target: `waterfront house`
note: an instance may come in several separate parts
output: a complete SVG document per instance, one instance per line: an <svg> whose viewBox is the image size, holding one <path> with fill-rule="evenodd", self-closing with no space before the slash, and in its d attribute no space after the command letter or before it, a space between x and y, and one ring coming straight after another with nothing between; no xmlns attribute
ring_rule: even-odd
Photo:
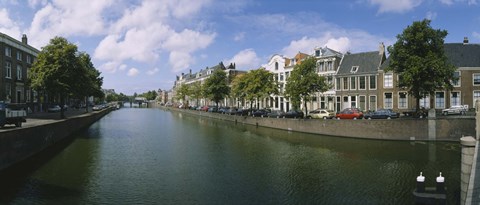
<svg viewBox="0 0 480 205"><path fill-rule="evenodd" d="M470 44L467 37L462 43L446 43L444 46L446 55L449 61L457 68L453 75L459 79L452 81L453 87L452 91L444 90L437 90L433 96L426 96L420 100L420 106L427 109L432 108L439 110L455 105L464 105L472 109L476 100L480 98L480 44ZM388 65L389 59L381 66L379 82L380 87L379 92L383 92L383 98L379 99L379 104L386 108L390 108L399 112L408 112L414 110L416 106L414 97L408 95L406 90L401 89L396 86L398 81L398 75L390 72L385 74L384 70Z"/></svg>
<svg viewBox="0 0 480 205"><path fill-rule="evenodd" d="M39 52L40 51L28 44L27 35L23 34L21 42L5 34L0 33L0 64L2 68L0 73L2 77L0 79L0 100L2 101L14 103L31 103L36 102L36 93L31 90L26 83L27 81L27 75L28 71L37 57Z"/></svg>
<svg viewBox="0 0 480 205"><path fill-rule="evenodd" d="M386 58L385 51L385 47L383 43L380 43L378 51L365 52L352 54L353 53L347 53L344 55L336 74L335 86L336 92L336 105L335 107L337 112L347 108L358 108L363 111L370 110L377 110L378 94L379 96L377 81L380 67Z"/></svg>

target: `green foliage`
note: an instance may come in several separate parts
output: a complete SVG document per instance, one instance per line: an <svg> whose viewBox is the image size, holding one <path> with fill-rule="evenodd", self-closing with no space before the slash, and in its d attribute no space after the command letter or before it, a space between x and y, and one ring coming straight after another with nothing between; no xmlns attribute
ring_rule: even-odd
<svg viewBox="0 0 480 205"><path fill-rule="evenodd" d="M324 92L331 88L331 85L327 83L325 77L319 76L316 72L316 58L310 57L295 66L290 76L287 80L285 91L285 95L291 99L292 105L294 109L298 109L300 105L301 100L303 100L305 105L306 110L306 103L311 100L311 95L317 92Z"/></svg>
<svg viewBox="0 0 480 205"><path fill-rule="evenodd" d="M415 97L417 101L417 109L419 109L419 100L427 95L433 95L436 90L443 89L452 89L451 81L454 80L454 75L455 67L449 63L444 51L444 39L448 33L446 30L436 30L430 27L430 20L426 20L416 22L404 29L402 34L397 35L397 41L393 46L389 46L388 50L390 54L390 62L386 71L392 71L400 76L398 86L407 89L409 94Z"/></svg>
<svg viewBox="0 0 480 205"><path fill-rule="evenodd" d="M181 100L182 102L185 101L186 97L189 96L190 93L189 86L185 84L181 84L176 90L175 97L177 100Z"/></svg>
<svg viewBox="0 0 480 205"><path fill-rule="evenodd" d="M72 96L78 97L89 96L103 97L103 93L101 87L103 83L103 79L100 75L99 71L95 69L88 54L78 52L77 46L69 42L65 38L59 37L52 38L48 45L42 48L42 50L38 55L37 59L30 70L30 84L31 88L40 92L46 92L51 97L60 97L60 105L65 105L65 97ZM65 118L63 108L61 112L61 117Z"/></svg>
<svg viewBox="0 0 480 205"><path fill-rule="evenodd" d="M196 100L196 104L198 105L199 104L199 100L204 96L203 92L204 93L203 87L201 83L201 82L198 81L191 84L189 84L189 96Z"/></svg>
<svg viewBox="0 0 480 205"><path fill-rule="evenodd" d="M154 90L150 91L149 91L145 93L143 93L137 96L142 97L143 97L147 99L148 100L155 100L157 96L157 92Z"/></svg>
<svg viewBox="0 0 480 205"><path fill-rule="evenodd" d="M205 80L204 88L205 96L216 103L218 107L218 102L228 96L230 92L230 88L227 83L227 78L226 74L223 70L219 69L216 69L210 76L210 77Z"/></svg>
<svg viewBox="0 0 480 205"><path fill-rule="evenodd" d="M278 85L274 79L273 74L269 72L264 69L259 69L255 70L252 70L247 73L240 75L233 79L232 84L232 96L242 99L248 99L251 103L256 99L261 99L267 97L271 94L278 94Z"/></svg>

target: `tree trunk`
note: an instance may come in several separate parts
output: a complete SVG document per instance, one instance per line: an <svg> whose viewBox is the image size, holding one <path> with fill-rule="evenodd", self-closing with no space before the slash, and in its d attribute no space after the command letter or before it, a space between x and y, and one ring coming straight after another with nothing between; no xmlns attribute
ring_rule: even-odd
<svg viewBox="0 0 480 205"><path fill-rule="evenodd" d="M61 107L60 113L60 117L61 119L65 119L66 118L65 115L64 110L65 112L64 108L65 104L65 99L63 94L61 94L60 97L60 109Z"/></svg>
<svg viewBox="0 0 480 205"><path fill-rule="evenodd" d="M306 116L308 112L307 106L307 102L304 98L304 102L305 114L304 116Z"/></svg>

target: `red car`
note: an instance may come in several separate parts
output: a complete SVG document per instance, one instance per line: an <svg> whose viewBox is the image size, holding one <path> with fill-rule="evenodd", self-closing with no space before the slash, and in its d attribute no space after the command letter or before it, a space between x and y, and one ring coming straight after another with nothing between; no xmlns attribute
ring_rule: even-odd
<svg viewBox="0 0 480 205"><path fill-rule="evenodd" d="M363 118L363 113L357 108L346 108L340 112L336 114L336 118L339 119L359 119Z"/></svg>

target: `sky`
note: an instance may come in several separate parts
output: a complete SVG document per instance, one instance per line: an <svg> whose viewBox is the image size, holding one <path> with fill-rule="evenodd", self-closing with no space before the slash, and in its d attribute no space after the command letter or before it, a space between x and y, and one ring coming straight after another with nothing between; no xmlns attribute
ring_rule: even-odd
<svg viewBox="0 0 480 205"><path fill-rule="evenodd" d="M387 47L396 41L396 36L415 21L430 19L432 28L447 30L446 43L458 43L463 42L464 37L468 37L470 43L478 43L480 39L480 0L282 0L81 0L0 0L0 32L20 40L23 33L27 35L29 44L40 50L55 36L65 37L68 41L77 45L79 51L87 52L104 79L103 88L129 95L160 89L167 90L172 89L176 76L190 72L194 73L222 62L226 65L234 62L238 70L249 70L256 69L267 63L274 53L292 58L298 52L312 54L315 47L327 47L344 53L348 51L354 53L378 50L379 43L383 42Z"/></svg>

